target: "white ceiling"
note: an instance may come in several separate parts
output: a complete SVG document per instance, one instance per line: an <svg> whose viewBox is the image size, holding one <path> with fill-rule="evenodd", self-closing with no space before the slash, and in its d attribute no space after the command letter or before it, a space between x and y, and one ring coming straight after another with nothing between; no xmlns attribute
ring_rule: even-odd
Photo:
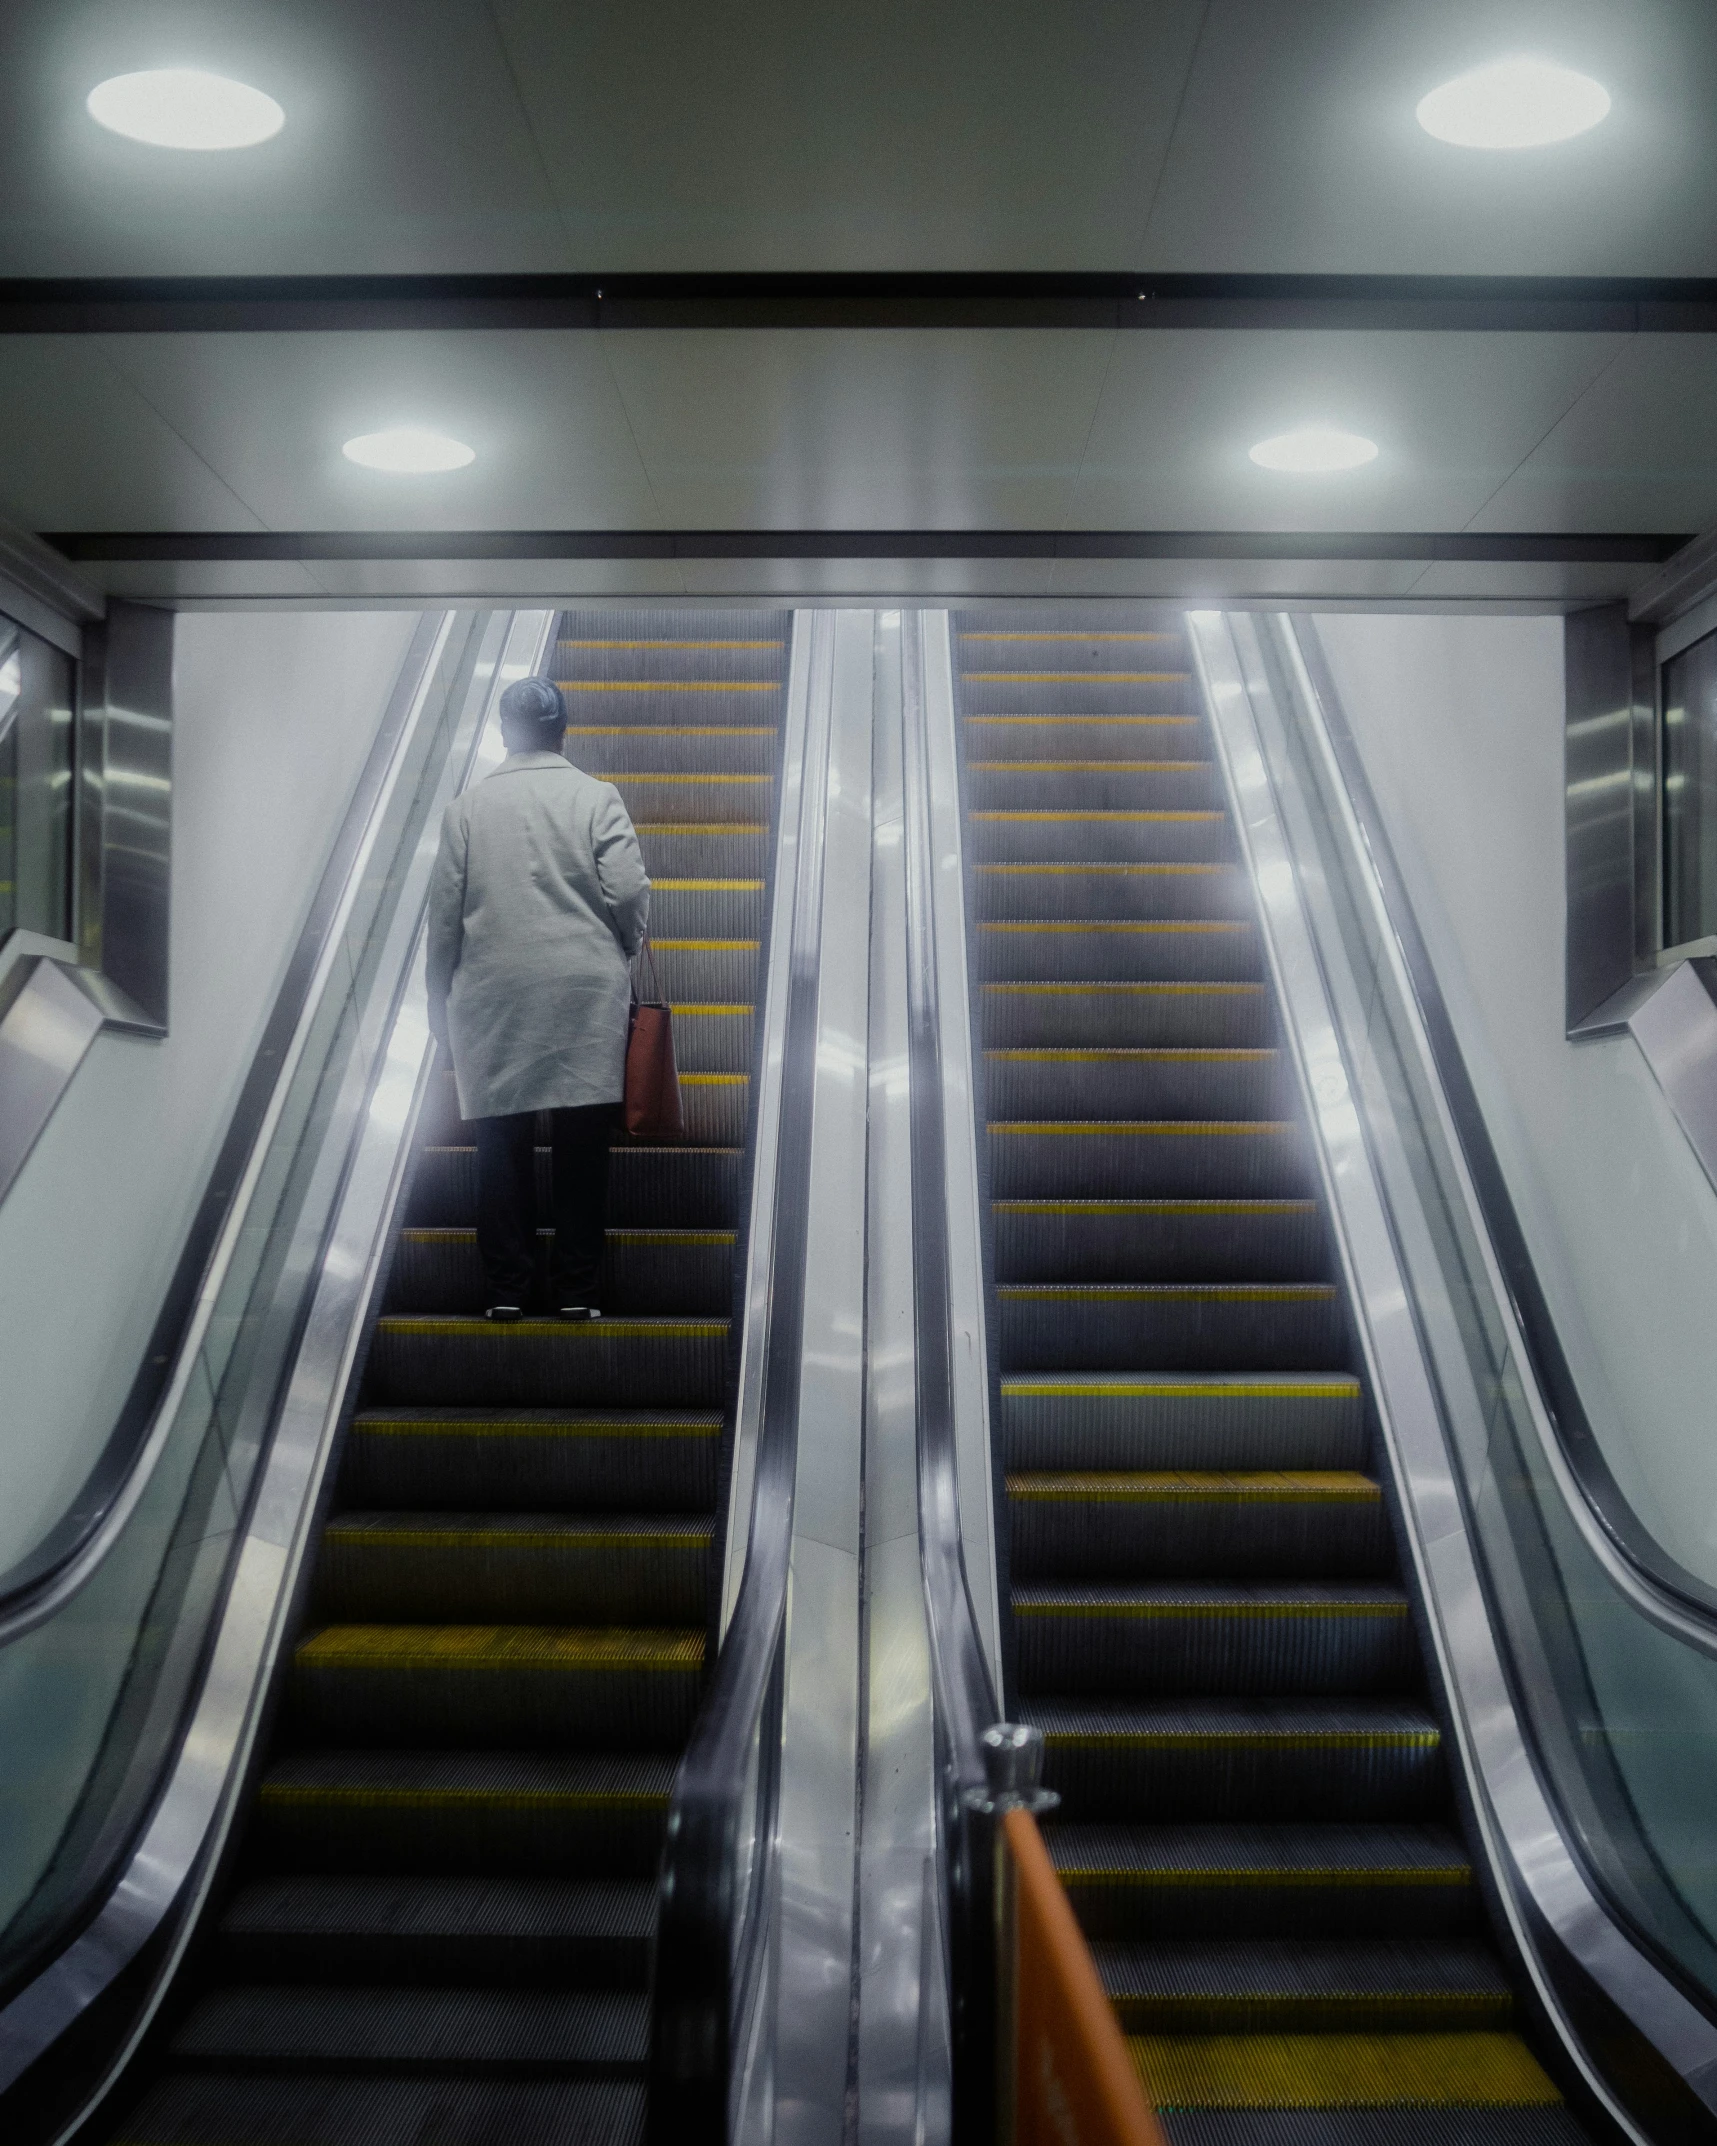
<svg viewBox="0 0 1717 2146"><path fill-rule="evenodd" d="M1717 4L1687 0L1088 0L1062 9L1007 0L715 8L673 0L7 0L0 94L0 275L931 269L1717 275ZM239 531L761 527L1692 532L1717 525L1717 339L1701 336L1281 331L689 331L0 336L0 516L27 530ZM692 562L111 567L107 581L159 594L430 593L535 586L649 592L1160 588L1568 598L1625 587L1645 569L1143 562ZM1488 55L1545 49L1607 82L1615 111L1595 133L1543 153L1477 157L1429 140L1411 118L1422 90ZM93 81L133 67L191 61L256 81L288 109L284 133L242 156L174 157L104 135L81 109ZM479 450L471 468L431 480L390 479L343 462L342 439L403 420L444 426ZM1252 440L1317 417L1376 437L1378 461L1341 479L1284 479L1246 461Z"/></svg>

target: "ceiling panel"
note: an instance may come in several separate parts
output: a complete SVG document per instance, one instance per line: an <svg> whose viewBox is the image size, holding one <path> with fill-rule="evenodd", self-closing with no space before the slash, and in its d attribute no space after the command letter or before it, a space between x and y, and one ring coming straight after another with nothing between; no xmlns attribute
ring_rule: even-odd
<svg viewBox="0 0 1717 2146"><path fill-rule="evenodd" d="M863 527L1058 526L1065 517L1114 339L1095 332L702 331L619 335L608 338L611 360L656 498L669 526Z"/></svg>
<svg viewBox="0 0 1717 2146"><path fill-rule="evenodd" d="M847 8L765 0L739 10L710 7L705 0L595 0L573 12L560 0L494 0L579 265L604 269L963 269L1124 267L1134 260L1203 10L1203 0L1090 0L1057 9L1019 0L878 0Z"/></svg>
<svg viewBox="0 0 1717 2146"><path fill-rule="evenodd" d="M485 332L447 333L142 336L98 339L117 365L273 529L454 529L654 526L659 519L599 337L579 333L519 335ZM340 453L344 439L400 424L420 424L446 431L477 450L468 468L429 476L392 476L355 466Z"/></svg>
<svg viewBox="0 0 1717 2146"><path fill-rule="evenodd" d="M1624 338L1603 336L1197 331L1119 337L1071 511L1074 526L1174 529L1441 531L1463 528L1624 345ZM1248 459L1253 443L1312 421L1334 423L1375 440L1381 452L1369 466L1335 475L1301 476L1260 469Z"/></svg>
<svg viewBox="0 0 1717 2146"><path fill-rule="evenodd" d="M313 568L320 585L351 598L401 599L430 588L440 600L487 602L515 598L651 597L671 601L685 594L680 565L673 561L560 560L489 561L449 560L445 561L318 561Z"/></svg>
<svg viewBox="0 0 1717 2146"><path fill-rule="evenodd" d="M930 603L973 595L1030 596L1048 592L1051 561L875 559L719 561L683 561L687 593L704 598L767 596L811 602L833 598L886 602Z"/></svg>
<svg viewBox="0 0 1717 2146"><path fill-rule="evenodd" d="M94 341L72 337L0 338L0 513L26 529L200 527L221 530L253 530L262 526L242 501L112 365Z"/></svg>
<svg viewBox="0 0 1717 2146"><path fill-rule="evenodd" d="M571 266L562 229L490 10L479 0L143 0L9 0L4 10L5 66L0 71L0 275L98 275L561 270ZM241 153L211 155L157 150L104 132L83 109L88 89L108 75L161 65L197 65L253 83L283 104L288 124L273 140Z"/></svg>
<svg viewBox="0 0 1717 2146"><path fill-rule="evenodd" d="M1213 0L1138 266L1168 271L1707 275L1717 270L1717 8L1702 0L1420 0L1302 0L1271 7L1254 0ZM1414 107L1428 89L1490 59L1521 50L1543 53L1604 81L1615 101L1609 117L1590 133L1555 147L1519 152L1472 152L1434 141L1417 126Z"/></svg>
<svg viewBox="0 0 1717 2146"><path fill-rule="evenodd" d="M1058 561L1044 593L1060 597L1081 596L1125 597L1172 596L1191 602L1224 602L1239 598L1336 595L1381 598L1405 595L1423 569L1418 562L1362 561L1145 560L1141 561Z"/></svg>
<svg viewBox="0 0 1717 2146"><path fill-rule="evenodd" d="M1449 562L1435 562L1417 572L1409 593L1418 602L1442 602L1477 596L1493 601L1534 599L1557 603L1594 603L1627 595L1659 570L1650 565L1560 563L1556 562Z"/></svg>
<svg viewBox="0 0 1717 2146"><path fill-rule="evenodd" d="M1474 523L1479 528L1654 530L1704 531L1717 525L1717 339L1695 335L1632 339L1598 382L1545 438Z"/></svg>

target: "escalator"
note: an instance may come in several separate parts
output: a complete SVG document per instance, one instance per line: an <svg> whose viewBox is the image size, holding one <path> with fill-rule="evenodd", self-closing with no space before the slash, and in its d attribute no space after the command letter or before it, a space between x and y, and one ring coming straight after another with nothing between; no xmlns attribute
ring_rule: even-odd
<svg viewBox="0 0 1717 2146"><path fill-rule="evenodd" d="M1309 1141L1277 1029L1252 903L1177 618L1053 622L1042 611L969 613L954 623L974 975L987 1147L1018 1717L1044 1732L1047 1784L1062 1796L1048 1842L1170 2141L1426 2138L1570 2142L1583 2135L1523 2034L1523 2011L1490 1938L1388 1511Z"/></svg>
<svg viewBox="0 0 1717 2146"><path fill-rule="evenodd" d="M673 1003L687 1124L682 1144L645 1148L614 1138L601 1320L488 1325L474 1235L475 1151L443 1068L424 1107L406 1214L233 1878L110 2137L140 2146L518 2141L635 2140L643 2126L656 1872L675 1767L699 1706L716 1593L717 1515L752 1052L789 636L785 613L566 613L550 664L568 702L568 757L617 785L636 823L653 884L652 927L661 986ZM546 1217L548 1149L538 1146L539 1194Z"/></svg>

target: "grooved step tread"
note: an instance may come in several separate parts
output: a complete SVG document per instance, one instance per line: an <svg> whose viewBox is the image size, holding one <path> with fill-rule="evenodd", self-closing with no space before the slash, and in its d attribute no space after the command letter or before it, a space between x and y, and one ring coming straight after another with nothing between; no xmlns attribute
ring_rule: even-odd
<svg viewBox="0 0 1717 2146"><path fill-rule="evenodd" d="M443 1940L577 1939L609 1935L644 1940L655 1927L656 1891L651 1881L587 1881L514 1877L306 1875L263 1878L246 1883L235 1895L220 1922L222 1935L234 1939L297 1937L363 1940L386 1938L421 1943Z"/></svg>
<svg viewBox="0 0 1717 2146"><path fill-rule="evenodd" d="M642 2146L645 2112L645 2085L633 2080L540 2081L455 2078L284 2076L182 2070L168 2073L118 2125L113 2146L500 2146Z"/></svg>
<svg viewBox="0 0 1717 2146"><path fill-rule="evenodd" d="M1182 1503L1195 1500L1213 1500L1231 1503L1369 1505L1381 1499L1379 1483L1356 1471L1038 1471L1007 1474L1006 1489L1011 1499L1082 1503Z"/></svg>
<svg viewBox="0 0 1717 2146"><path fill-rule="evenodd" d="M1335 1586L1312 1582L1227 1586L1215 1581L1155 1583L1139 1586L1053 1585L1016 1586L1012 1591L1013 1612L1020 1617L1093 1617L1317 1620L1336 1619L1406 1619L1410 1609L1401 1588L1374 1582Z"/></svg>
<svg viewBox="0 0 1717 2146"><path fill-rule="evenodd" d="M993 1135L1113 1138L1268 1137L1282 1138L1298 1130L1289 1120L1208 1119L1160 1120L1072 1119L990 1120L986 1129Z"/></svg>
<svg viewBox="0 0 1717 2146"><path fill-rule="evenodd" d="M560 1517L538 1513L468 1515L428 1512L345 1514L326 1524L324 1541L347 1547L385 1547L391 1549L553 1549L592 1546L642 1545L705 1550L712 1539L714 1523L710 1516L658 1514L631 1516L571 1515Z"/></svg>
<svg viewBox="0 0 1717 2146"><path fill-rule="evenodd" d="M510 1324L491 1322L480 1316L387 1315L378 1322L379 1329L393 1335L443 1338L480 1336L506 1343L522 1340L555 1340L571 1347L593 1347L605 1339L647 1340L674 1337L720 1338L726 1335L730 1323L726 1319L606 1318L585 1322L527 1318Z"/></svg>
<svg viewBox="0 0 1717 2146"><path fill-rule="evenodd" d="M1241 2109L1515 2108L1557 2106L1562 2097L1518 2035L1492 2032L1449 2033L1434 2031L1399 2034L1320 2033L1188 2036L1128 2036L1129 2052L1147 2096L1159 2107Z"/></svg>
<svg viewBox="0 0 1717 2146"><path fill-rule="evenodd" d="M649 1755L571 1755L436 1751L424 1753L359 1750L294 1754L277 1761L265 1777L258 1797L263 1810L351 1807L441 1809L492 1807L573 1812L581 1809L625 1807L666 1810L674 1772L673 1760Z"/></svg>
<svg viewBox="0 0 1717 2146"><path fill-rule="evenodd" d="M670 1439L711 1440L720 1436L723 1418L715 1411L620 1412L593 1410L486 1410L478 1408L404 1408L361 1410L353 1420L352 1434L381 1438L562 1438L571 1440L597 1438Z"/></svg>
<svg viewBox="0 0 1717 2146"><path fill-rule="evenodd" d="M1043 1375L1005 1375L1000 1382L1003 1396L1224 1399L1265 1398L1322 1399L1353 1399L1359 1395L1359 1380L1349 1374L1333 1373L1307 1377L1244 1373L1206 1373L1191 1377L1173 1372L1125 1374L1096 1372Z"/></svg>
<svg viewBox="0 0 1717 2146"><path fill-rule="evenodd" d="M241 1985L212 1991L197 2004L172 2038L170 2054L180 2062L468 2073L488 2069L556 2076L568 2071L641 2077L648 2053L649 2001L645 1993L491 1988L341 1986L337 1983L296 1987Z"/></svg>
<svg viewBox="0 0 1717 2146"><path fill-rule="evenodd" d="M1052 1823L1045 1831L1051 1858L1064 1883L1105 1887L1207 1885L1241 1888L1378 1887L1463 1888L1473 1884L1472 1866L1459 1840L1443 1827L1289 1824L1173 1824L1146 1826Z"/></svg>
<svg viewBox="0 0 1717 2146"><path fill-rule="evenodd" d="M1476 1942L1214 1942L1194 1941L1141 1944L1097 1943L1092 1948L1094 1964L1126 2030L1205 2034L1304 2031L1507 2028L1513 2016L1513 1994L1489 1952Z"/></svg>
<svg viewBox="0 0 1717 2146"><path fill-rule="evenodd" d="M707 1642L702 1629L604 1627L340 1624L325 1626L298 1644L293 1660L307 1670L385 1670L401 1674L422 1673L609 1672L626 1677L700 1669Z"/></svg>
<svg viewBox="0 0 1717 2146"><path fill-rule="evenodd" d="M1434 1748L1440 1744L1440 1729L1426 1709L1415 1702L1348 1700L1321 1704L1298 1700L1198 1700L1144 1704L1138 1702L1093 1704L1050 1697L1020 1701L1020 1718L1043 1731L1046 1747L1207 1748L1215 1751L1237 1746L1325 1749L1356 1748Z"/></svg>

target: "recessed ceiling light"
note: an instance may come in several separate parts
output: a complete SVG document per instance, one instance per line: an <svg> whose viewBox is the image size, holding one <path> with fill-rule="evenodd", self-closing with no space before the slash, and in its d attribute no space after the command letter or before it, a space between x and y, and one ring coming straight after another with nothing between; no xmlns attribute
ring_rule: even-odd
<svg viewBox="0 0 1717 2146"><path fill-rule="evenodd" d="M1310 425L1259 442L1249 450L1251 461L1267 469L1297 473L1337 472L1357 468L1375 459L1379 451L1375 441L1331 426Z"/></svg>
<svg viewBox="0 0 1717 2146"><path fill-rule="evenodd" d="M1520 149L1547 145L1575 137L1600 123L1612 108L1608 91L1594 79L1544 59L1521 55L1502 58L1429 91L1415 108L1419 124L1435 138L1459 146L1486 149Z"/></svg>
<svg viewBox="0 0 1717 2146"><path fill-rule="evenodd" d="M96 86L85 101L92 117L106 129L152 146L197 151L228 150L252 146L278 134L285 122L284 110L272 97L246 84L198 70L174 68L138 72L109 78Z"/></svg>
<svg viewBox="0 0 1717 2146"><path fill-rule="evenodd" d="M388 472L413 474L443 472L461 468L475 461L475 451L465 443L425 428L405 426L356 437L345 442L341 451L349 460L367 468Z"/></svg>

